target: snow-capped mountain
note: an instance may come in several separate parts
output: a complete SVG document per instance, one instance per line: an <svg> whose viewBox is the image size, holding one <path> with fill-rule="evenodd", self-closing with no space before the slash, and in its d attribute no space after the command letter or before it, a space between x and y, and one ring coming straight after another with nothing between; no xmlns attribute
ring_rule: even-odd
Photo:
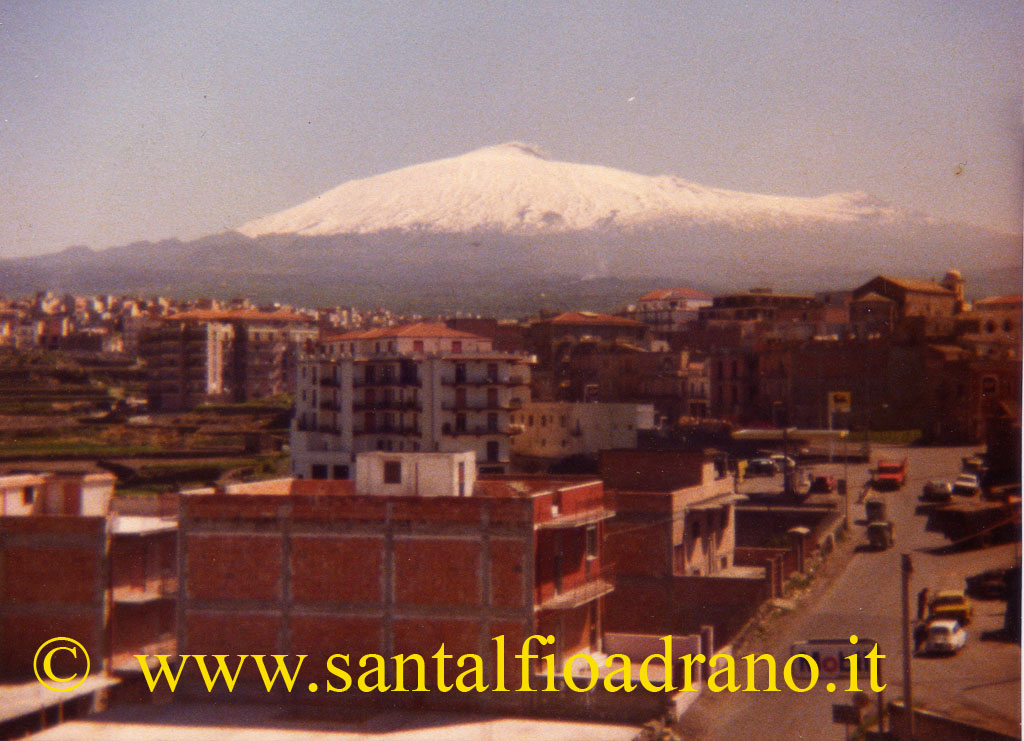
<svg viewBox="0 0 1024 741"><path fill-rule="evenodd" d="M862 192L832 194L814 198L762 195L706 187L671 176L647 176L607 167L549 160L538 148L513 142L479 149L460 156L419 164L363 179L350 181L295 207L247 223L237 230L251 238L271 234L297 234L307 236L374 233L389 230L444 233L463 233L483 230L509 234L535 235L606 229L658 228L666 226L724 224L742 229L867 221L886 224L910 217Z"/></svg>
<svg viewBox="0 0 1024 741"><path fill-rule="evenodd" d="M244 224L237 229L190 242L141 243L94 252L86 247L0 263L0 294L40 290L157 292L173 295L245 295L311 304L354 303L428 312L465 310L509 314L545 308L612 309L658 286L686 284L717 292L767 285L783 290L851 289L879 273L925 278L941 276L952 266L964 270L970 297L1019 290L1022 238L968 225L952 224L908 212L855 191L810 198L752 194L706 187L671 176L651 177L606 167L551 161L534 147L512 142L349 182L297 206Z"/></svg>

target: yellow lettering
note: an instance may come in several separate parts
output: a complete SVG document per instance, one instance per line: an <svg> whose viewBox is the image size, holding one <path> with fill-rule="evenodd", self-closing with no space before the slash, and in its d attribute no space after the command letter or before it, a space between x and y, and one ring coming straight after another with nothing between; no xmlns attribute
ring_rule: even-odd
<svg viewBox="0 0 1024 741"><path fill-rule="evenodd" d="M777 669L774 656L770 654L765 654L757 655L749 654L743 657L746 663L747 681L747 687L743 690L748 692L752 691L755 692L760 691L756 686L756 664L763 660L767 662L768 670L768 687L763 691L777 692L781 691L777 684L777 680L776 673Z"/></svg>
<svg viewBox="0 0 1024 741"><path fill-rule="evenodd" d="M594 688L599 680L599 668L595 659L591 656L587 654L575 654L569 658L564 667L564 677L566 684L572 691L579 692L584 692L589 691ZM579 687L576 683L573 671L576 660L582 658L588 667L589 677L589 681L585 687Z"/></svg>
<svg viewBox="0 0 1024 741"><path fill-rule="evenodd" d="M736 692L740 690L740 686L736 683L735 676L735 663L732 656L728 654L716 654L711 657L709 665L712 669L724 658L725 666L711 674L708 679L708 688L713 692L719 692L726 690L730 692ZM718 684L717 677L722 674L726 675L727 681L725 685Z"/></svg>
<svg viewBox="0 0 1024 741"><path fill-rule="evenodd" d="M632 692L635 688L635 684L632 680L631 675L631 662L629 658L622 654L612 654L605 659L605 666L613 670L604 676L604 687L607 692L616 692L622 689L626 692ZM623 676L623 682L621 687L617 686L612 682L612 678L621 673ZM623 664L616 668L613 663L616 659L621 660Z"/></svg>
<svg viewBox="0 0 1024 741"><path fill-rule="evenodd" d="M431 657L436 660L437 670L437 683L438 689L442 692L447 692L452 689L452 685L448 685L445 681L445 670L444 663L445 659L454 657L452 655L444 653L445 645L442 643L438 651Z"/></svg>
<svg viewBox="0 0 1024 741"><path fill-rule="evenodd" d="M783 673L784 684L792 691L800 693L807 692L815 686L819 677L819 669L816 661L813 657L806 654L794 654L789 658L784 666ZM801 659L807 662L811 676L807 686L802 688L795 683L793 676L793 664L797 659Z"/></svg>
<svg viewBox="0 0 1024 741"><path fill-rule="evenodd" d="M385 659L380 655L371 653L361 657L358 663L361 668L365 668L371 659L376 665L374 667L360 674L357 683L359 689L363 692L370 692L375 691L382 692L386 692L390 689L385 680ZM368 675L376 675L376 683L370 684L367 680Z"/></svg>
<svg viewBox="0 0 1024 741"><path fill-rule="evenodd" d="M350 662L348 654L333 654L328 659L328 670L330 674L343 680L345 684L341 689L337 688L329 681L327 681L327 692L345 692L351 688L352 684L352 679L348 672L335 666L335 659L341 659L348 667Z"/></svg>
<svg viewBox="0 0 1024 741"><path fill-rule="evenodd" d="M301 667L307 655L298 655L299 661L293 673L289 672L285 662L287 655L272 655L276 663L276 669L272 678L270 677L263 661L265 655L253 655L252 657L257 664L258 669L267 691L270 692L273 688L279 675L283 676L287 691L291 692L297 679Z"/></svg>
<svg viewBox="0 0 1024 741"><path fill-rule="evenodd" d="M429 691L425 684L425 663L423 657L418 654L411 654L407 656L402 653L393 657L396 664L396 674L394 691L399 692L407 691L404 685L404 667L407 662L412 661L416 664L416 668L417 686L415 691Z"/></svg>
<svg viewBox="0 0 1024 741"><path fill-rule="evenodd" d="M468 660L473 663L473 667L461 672L456 679L455 686L461 692L468 692L472 691L483 692L488 689L488 685L484 684L483 679L483 663L481 658L475 654L466 654L461 656L456 660L457 667L462 668ZM474 679L473 683L466 683L463 678L469 675L473 675Z"/></svg>

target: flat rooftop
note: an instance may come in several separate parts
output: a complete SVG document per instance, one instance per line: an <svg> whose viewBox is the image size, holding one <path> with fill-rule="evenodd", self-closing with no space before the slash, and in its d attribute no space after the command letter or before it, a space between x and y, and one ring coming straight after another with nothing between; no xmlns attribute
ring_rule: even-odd
<svg viewBox="0 0 1024 741"><path fill-rule="evenodd" d="M342 706L335 708L284 709L271 704L214 703L174 703L160 706L148 705L120 706L105 712L52 727L32 737L41 741L138 741L148 739L173 739L177 741L205 741L214 737L226 741L297 741L308 739L327 741L367 741L371 739L389 741L491 741L527 739L534 741L631 741L637 733L637 726L490 716L458 713L393 711L380 713L348 711Z"/></svg>
<svg viewBox="0 0 1024 741"><path fill-rule="evenodd" d="M181 491L184 496L197 496L221 494L234 495L307 496L355 496L355 482L351 480L326 480L283 478L246 483L232 484L220 490L210 487ZM533 477L528 476L489 476L478 478L471 498L526 498L549 491L563 490L601 482L598 478L589 476L575 477L551 477L545 476Z"/></svg>

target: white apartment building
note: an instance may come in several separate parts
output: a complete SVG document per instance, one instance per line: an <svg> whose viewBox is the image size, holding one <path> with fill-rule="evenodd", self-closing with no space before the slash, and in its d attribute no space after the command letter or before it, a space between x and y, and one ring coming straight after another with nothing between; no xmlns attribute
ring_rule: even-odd
<svg viewBox="0 0 1024 741"><path fill-rule="evenodd" d="M493 351L492 340L435 323L419 323L395 327L354 332L323 338L315 352L304 357L299 367L295 412L290 439L292 472L296 477L322 479L355 479L355 455L367 451L455 453L473 451L481 473L507 473L511 438L520 431L511 422L511 414L529 400L529 361L526 356Z"/></svg>
<svg viewBox="0 0 1024 741"><path fill-rule="evenodd" d="M512 453L524 459L558 460L575 455L596 453L602 450L637 447L638 430L654 430L657 426L657 417L653 404L593 402L534 402L526 404L512 415L512 422L523 431L513 439Z"/></svg>

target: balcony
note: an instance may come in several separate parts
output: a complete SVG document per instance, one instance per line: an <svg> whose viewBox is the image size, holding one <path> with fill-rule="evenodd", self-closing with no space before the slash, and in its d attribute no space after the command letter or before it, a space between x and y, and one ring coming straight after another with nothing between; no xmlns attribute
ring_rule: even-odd
<svg viewBox="0 0 1024 741"><path fill-rule="evenodd" d="M418 412L422 410L422 404L416 400L404 400L394 399L392 400L379 400L372 402L358 401L353 404L353 410L358 411L414 411Z"/></svg>
<svg viewBox="0 0 1024 741"><path fill-rule="evenodd" d="M534 526L538 529L566 529L584 527L612 518L616 514L613 510L605 508L603 505L599 507L586 509L576 512L558 515L549 520L541 521Z"/></svg>
<svg viewBox="0 0 1024 741"><path fill-rule="evenodd" d="M178 592L178 579L176 575L167 574L148 578L141 583L114 586L111 591L113 601L118 604L142 604L158 600L174 598Z"/></svg>
<svg viewBox="0 0 1024 741"><path fill-rule="evenodd" d="M376 378L372 380L359 379L353 380L353 386L357 388L364 387L417 387L421 386L419 377L386 377L384 378Z"/></svg>
<svg viewBox="0 0 1024 741"><path fill-rule="evenodd" d="M328 377L321 378L319 382L320 386L328 388L340 388L341 386L340 381L336 380L332 377L328 376Z"/></svg>
<svg viewBox="0 0 1024 741"><path fill-rule="evenodd" d="M383 426L371 428L360 428L353 431L354 436L379 435L421 436L422 432L420 427L415 425L399 426L393 425L386 427Z"/></svg>
<svg viewBox="0 0 1024 741"><path fill-rule="evenodd" d="M326 411L341 412L341 407L340 403L328 400L320 402L319 409Z"/></svg>
<svg viewBox="0 0 1024 741"><path fill-rule="evenodd" d="M467 402L462 403L454 402L442 402L441 409L445 411L452 411L483 412L494 411L498 412L503 411L507 412L517 410L521 407L521 403L502 403L492 404L488 402Z"/></svg>
<svg viewBox="0 0 1024 741"><path fill-rule="evenodd" d="M477 377L463 377L457 376L454 378L444 376L441 380L442 385L451 386L521 386L528 385L524 378L520 376L511 376L503 380L497 377L489 376L481 378Z"/></svg>
<svg viewBox="0 0 1024 741"><path fill-rule="evenodd" d="M499 425L495 426L485 425L468 425L463 428L457 428L449 423L444 423L442 430L442 434L449 437L468 436L498 436L519 434L514 430L512 425Z"/></svg>
<svg viewBox="0 0 1024 741"><path fill-rule="evenodd" d="M612 592L615 587L614 567L607 566L596 574L591 576L581 584L565 590L540 601L533 606L536 611L551 610L568 610L577 608Z"/></svg>

